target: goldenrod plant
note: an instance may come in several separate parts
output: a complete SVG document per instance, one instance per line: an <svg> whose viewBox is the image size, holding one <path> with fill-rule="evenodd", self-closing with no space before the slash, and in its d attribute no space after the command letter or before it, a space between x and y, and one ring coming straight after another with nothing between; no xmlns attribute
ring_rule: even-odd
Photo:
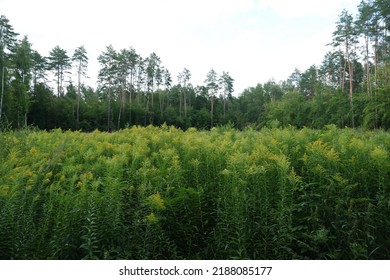
<svg viewBox="0 0 390 280"><path fill-rule="evenodd" d="M265 128L259 131L250 128L240 131L227 127L217 127L208 132L192 128L186 131L165 125L159 127L134 127L110 133L96 131L88 133L54 130L49 132L29 130L0 133L2 161L0 167L0 259L389 259L390 255L390 133L382 131L364 131L327 126L324 130L285 128Z"/></svg>

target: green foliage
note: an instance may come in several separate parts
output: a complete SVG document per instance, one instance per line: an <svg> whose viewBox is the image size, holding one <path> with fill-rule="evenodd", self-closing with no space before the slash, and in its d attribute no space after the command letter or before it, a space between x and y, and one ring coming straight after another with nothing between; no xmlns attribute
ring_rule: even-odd
<svg viewBox="0 0 390 280"><path fill-rule="evenodd" d="M355 20L350 12L343 10L332 34L332 50L326 53L320 66L313 65L302 71L297 69L284 81L277 82L271 79L234 95L234 79L225 70L218 74L213 68L206 75L203 85L192 86L190 69L185 68L179 73L177 83L173 84L170 72L163 66L161 58L154 52L144 58L132 47L118 51L109 44L97 59L100 65L97 89L85 87L82 82L88 63L87 52L83 46L76 48L71 58L60 46L54 47L46 58L33 49L26 36L20 41L5 15L0 16L0 83L1 87L0 106L0 128L21 129L30 125L49 130L55 128L89 131L96 129L110 131L118 130L135 125L152 125L159 126L165 123L185 130L191 127L206 129L230 123L240 130L248 126L257 127L285 127L292 125L299 128L306 127L322 129L329 124L334 124L341 128L356 127L389 129L390 52L388 7L386 0L361 1ZM53 71L57 88L51 90L46 71ZM70 77L71 61L76 65L77 82Z"/></svg>
<svg viewBox="0 0 390 280"><path fill-rule="evenodd" d="M367 96L366 98L367 102L367 106L363 109L365 114L364 113L363 123L366 128L384 128L386 129L390 127L390 94L389 96L390 89L390 85L386 88L378 90L377 94L373 96Z"/></svg>
<svg viewBox="0 0 390 280"><path fill-rule="evenodd" d="M348 129L340 130L334 125L327 126L325 130L264 128L259 132L249 128L241 133L230 126L214 128L210 131L199 131L193 128L183 131L163 124L160 128L149 126L145 128L136 127L112 133L94 132L86 133L57 130L46 132L31 130L0 133L0 154L3 160L0 170L0 259L302 259L388 259L390 255L389 235L390 167L390 135L382 131L364 132Z"/></svg>

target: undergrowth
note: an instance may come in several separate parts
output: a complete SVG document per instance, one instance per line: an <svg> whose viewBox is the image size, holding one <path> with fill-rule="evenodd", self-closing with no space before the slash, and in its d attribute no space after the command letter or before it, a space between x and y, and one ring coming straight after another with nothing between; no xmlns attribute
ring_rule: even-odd
<svg viewBox="0 0 390 280"><path fill-rule="evenodd" d="M298 129L292 128L237 131L231 128L215 128L208 132L190 129L185 132L168 126L150 128L135 127L112 133L97 132L87 133L54 130L50 132L34 131L0 132L0 155L2 159L0 167L0 259L390 259L390 134L382 131L360 131L329 126L324 130Z"/></svg>

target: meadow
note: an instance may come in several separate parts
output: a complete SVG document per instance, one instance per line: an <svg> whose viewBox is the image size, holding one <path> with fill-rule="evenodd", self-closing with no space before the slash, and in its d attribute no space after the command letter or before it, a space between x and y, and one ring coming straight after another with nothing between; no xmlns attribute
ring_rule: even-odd
<svg viewBox="0 0 390 280"><path fill-rule="evenodd" d="M228 127L214 128L210 131L200 131L192 128L185 131L164 125L160 127L134 127L110 133L96 131L88 133L54 130L49 132L29 130L0 133L0 259L390 259L390 133L383 131L363 131L329 126L323 130L287 128L238 131Z"/></svg>

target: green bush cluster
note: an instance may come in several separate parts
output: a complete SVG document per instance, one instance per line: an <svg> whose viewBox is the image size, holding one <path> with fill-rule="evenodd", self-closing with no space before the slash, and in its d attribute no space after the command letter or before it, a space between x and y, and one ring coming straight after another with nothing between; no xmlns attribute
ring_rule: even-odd
<svg viewBox="0 0 390 280"><path fill-rule="evenodd" d="M111 133L98 132L86 133L55 130L50 132L36 131L21 131L1 133L0 198L0 259L390 259L390 133L381 131L360 131L329 126L323 130L286 128L238 131L228 127L202 131L191 129L184 131L163 125L159 127L135 127Z"/></svg>

